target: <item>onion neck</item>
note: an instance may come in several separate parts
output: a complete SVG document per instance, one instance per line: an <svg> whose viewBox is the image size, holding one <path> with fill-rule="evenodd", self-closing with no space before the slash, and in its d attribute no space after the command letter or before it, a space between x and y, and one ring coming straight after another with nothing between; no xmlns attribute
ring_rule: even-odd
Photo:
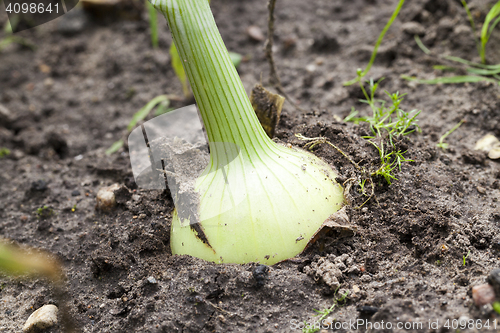
<svg viewBox="0 0 500 333"><path fill-rule="evenodd" d="M216 152L222 146L213 144L217 142L230 143L238 145L242 152L250 158L263 150L270 149L275 146L265 133L253 109L237 72L230 58L217 27L207 0L150 0L154 6L164 14L167 20L176 46L193 91L207 134L212 152Z"/></svg>

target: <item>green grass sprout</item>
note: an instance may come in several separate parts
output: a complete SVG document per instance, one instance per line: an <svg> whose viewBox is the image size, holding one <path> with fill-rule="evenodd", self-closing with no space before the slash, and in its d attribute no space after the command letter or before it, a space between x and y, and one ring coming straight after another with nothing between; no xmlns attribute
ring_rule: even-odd
<svg viewBox="0 0 500 333"><path fill-rule="evenodd" d="M336 307L337 307L339 302L342 302L347 298L349 291L346 291L340 298L336 299L335 298L332 305L330 308L326 308L322 310L313 309L317 314L314 315L316 316L320 316L316 322L320 323L332 313L335 308ZM314 333L320 330L318 327L314 327L314 325L310 325L306 322L304 322L304 327L302 330L303 333ZM336 294L339 288L335 291L335 295Z"/></svg>
<svg viewBox="0 0 500 333"><path fill-rule="evenodd" d="M169 53L170 53L171 59L171 65L177 77L181 83L182 85L183 93L185 97L190 97L191 93L189 89L189 85L187 77L183 66L182 61L177 51L177 49L174 43L172 42Z"/></svg>
<svg viewBox="0 0 500 333"><path fill-rule="evenodd" d="M492 303L493 310L498 314L500 315L500 302L498 301L496 301Z"/></svg>
<svg viewBox="0 0 500 333"><path fill-rule="evenodd" d="M157 49L159 45L158 34L158 24L157 13L156 9L152 6L148 0L146 0L146 6L148 10L149 18L150 29L152 48Z"/></svg>
<svg viewBox="0 0 500 333"><path fill-rule="evenodd" d="M494 29L500 22L500 0L495 4L488 13L483 24L481 32L481 38L479 42L476 36L476 27L471 13L465 0L461 0L466 12L472 28L474 39L478 48L478 52L481 58L481 63L476 63L456 56L434 55L438 58L451 63L450 66L446 65L440 66L434 66L434 69L445 70L461 69L471 75L459 75L447 77L439 77L434 79L426 80L416 78L401 74L401 78L422 84L452 84L465 83L488 82L494 83L500 85L500 64L490 65L486 64L486 57L485 52L486 46ZM424 45L419 36L415 35L414 38L416 43L423 52L428 55L433 55L432 51Z"/></svg>
<svg viewBox="0 0 500 333"><path fill-rule="evenodd" d="M481 32L481 46L480 51L481 61L484 65L486 62L485 49L490 37L493 30L500 21L500 1L498 1L491 9L488 13L485 19ZM493 20L493 22L490 26L490 24Z"/></svg>
<svg viewBox="0 0 500 333"><path fill-rule="evenodd" d="M444 141L446 138L448 136L460 127L460 126L466 121L462 119L460 122L455 125L452 129L448 130L445 134L440 137L439 141L436 145L437 147L442 149L445 150L449 148L449 144L444 142Z"/></svg>
<svg viewBox="0 0 500 333"><path fill-rule="evenodd" d="M131 132L138 123L145 119L154 108L158 106L159 111L158 109L154 115L158 115L163 113L168 112L168 107L171 99L178 99L177 97L170 95L159 95L152 99L147 104L134 114L132 118L127 127L127 134ZM106 155L110 155L116 152L124 146L125 141L122 139L114 142L106 151Z"/></svg>
<svg viewBox="0 0 500 333"><path fill-rule="evenodd" d="M465 254L463 257L463 266L466 266L466 260L469 256L471 251L469 250L466 256Z"/></svg>
<svg viewBox="0 0 500 333"><path fill-rule="evenodd" d="M386 33L398 15L403 5L405 0L400 0L397 6L388 22L383 29L379 36L377 40L370 59L368 64L364 70L358 70L358 77L350 81L344 83L344 86L348 86L360 81L363 77L367 75L373 64L377 55L378 49L381 44Z"/></svg>
<svg viewBox="0 0 500 333"><path fill-rule="evenodd" d="M476 27L471 13L466 1L465 0L461 0L461 2L467 14L473 33L474 40L476 44L477 50L478 48L478 53L481 54L481 46L479 41L476 36Z"/></svg>
<svg viewBox="0 0 500 333"><path fill-rule="evenodd" d="M9 155L10 155L11 151L7 148L4 147L0 148L0 158L3 158Z"/></svg>

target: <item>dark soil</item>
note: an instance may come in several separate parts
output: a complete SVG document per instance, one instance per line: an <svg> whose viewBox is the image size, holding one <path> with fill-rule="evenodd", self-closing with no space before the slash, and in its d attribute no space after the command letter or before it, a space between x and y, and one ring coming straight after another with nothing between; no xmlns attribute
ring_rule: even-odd
<svg viewBox="0 0 500 333"><path fill-rule="evenodd" d="M160 21L160 49L152 50L146 12L137 20L96 20L75 7L72 19L81 22L68 29L67 15L43 25L17 34L37 45L36 51L12 43L0 52L0 102L11 114L0 119L0 146L12 150L10 155L0 160L0 235L17 243L47 250L60 259L66 271L69 310L83 332L295 332L300 323L317 321L315 309L329 308L341 292L350 291L346 300L327 317L330 323L366 319L374 323L391 322L395 327L379 331L418 331L414 329L396 329L396 323L423 323L423 331L456 331L443 326L454 319L490 320L490 332L495 319L500 319L490 306L475 307L470 288L485 282L490 271L500 267L500 164L473 150L476 141L488 132L500 137L500 88L493 84L419 85L400 79L401 74L430 78L444 74L431 68L438 63L422 53L403 23L419 22L422 41L436 54L448 54L478 61L470 24L459 0L416 0L408 1L383 42L377 60L368 77L385 78L380 91L408 93L401 108L422 110L419 118L422 131L398 143L414 162L404 164L390 187L383 179L375 179L375 197L360 209L354 209L366 199L353 185L348 215L356 233L343 237L337 234L327 235L298 257L272 266L267 273L256 265L217 265L186 256L172 256L169 246L172 200L166 191L136 189L126 149L108 157L103 153L112 143L122 137L133 114L157 94L183 94L171 68L168 50L171 39L163 17ZM303 113L286 103L275 135L282 141L303 145L293 134L326 137L364 167L376 166L378 153L363 137L368 127L341 122L354 106L367 115L359 86L344 87L342 83L354 77L358 67L365 67L376 39L397 4L395 0L307 1L278 1L276 12L275 54L284 89L309 112ZM214 14L229 49L246 56L238 71L248 92L262 78L266 86L269 70L263 51L263 42L255 42L245 32L253 24L266 31L267 14L266 1L212 0ZM47 303L57 303L51 284L44 280L18 280L0 276L0 332L19 332L32 311ZM343 181L358 174L354 166L329 145L318 145L313 151L331 164ZM105 214L95 210L97 190L114 182L127 187L114 211ZM500 62L500 29L495 30L486 53L492 63ZM493 0L479 0L469 3L477 22L482 22ZM436 147L439 137L463 118L467 122L447 138L450 147L446 152ZM39 216L36 210L46 205L55 213ZM337 296L333 293L332 275L341 283ZM192 104L189 100L173 102L174 108ZM439 328L429 329L429 322L438 320ZM0 26L6 22L5 11L0 12ZM59 325L47 332L61 332ZM462 259L470 251L464 267Z"/></svg>

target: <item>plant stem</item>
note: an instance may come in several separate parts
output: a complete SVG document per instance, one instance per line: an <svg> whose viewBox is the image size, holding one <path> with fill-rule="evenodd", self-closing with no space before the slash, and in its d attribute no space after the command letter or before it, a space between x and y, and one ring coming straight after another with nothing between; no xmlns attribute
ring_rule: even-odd
<svg viewBox="0 0 500 333"><path fill-rule="evenodd" d="M250 157L257 154L266 146L270 148L274 146L262 128L247 96L242 83L225 47L208 4L207 0L151 0L152 4L164 14L168 22L175 44L192 87L193 93L206 129L211 151L219 149L215 142L233 143L239 146L242 153L246 153Z"/></svg>
<svg viewBox="0 0 500 333"><path fill-rule="evenodd" d="M344 83L343 86L348 86L362 80L361 79L368 73L372 66L375 60L378 50L378 49L381 44L386 33L398 15L403 5L405 0L400 0L397 6L388 22L383 29L378 38L373 51L371 57L367 66L362 72L358 73L358 77L350 81Z"/></svg>

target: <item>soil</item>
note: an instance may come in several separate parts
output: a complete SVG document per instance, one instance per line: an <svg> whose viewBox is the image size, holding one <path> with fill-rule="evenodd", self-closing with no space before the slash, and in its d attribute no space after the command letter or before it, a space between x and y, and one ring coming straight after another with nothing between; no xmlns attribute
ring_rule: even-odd
<svg viewBox="0 0 500 333"><path fill-rule="evenodd" d="M375 178L375 197L358 210L366 198L353 185L347 212L355 234L327 234L297 258L268 267L268 271L256 264L237 265L209 263L192 257L171 255L169 246L172 200L168 191L136 188L126 148L108 157L104 151L124 135L132 115L155 96L166 93L182 96L182 89L171 68L168 50L171 40L164 18L160 18L159 49L151 49L147 12L130 22L122 15L104 21L75 8L68 27L69 14L41 26L16 34L36 44L36 51L13 43L0 52L0 104L6 111L0 114L0 147L11 149L11 154L0 160L0 235L21 245L44 249L58 258L65 269L68 310L83 332L297 332L305 321L318 321L315 310L330 308L341 294L350 291L326 319L332 325L366 319L374 324L391 323L395 326L374 331L453 331L453 319L490 321L490 328L471 325L463 331L494 331L493 322L500 319L489 304L478 308L472 300L471 287L485 283L490 271L500 267L500 162L486 158L486 153L474 151L475 142L489 132L500 138L500 88L489 82L448 85L420 85L401 79L401 74L429 78L448 74L432 69L437 60L424 54L414 42L413 33L419 33L424 44L436 54L454 55L477 61L478 55L465 11L458 0L409 0L385 37L376 61L367 78L383 79L377 97L384 98L383 91L407 93L400 108L408 111L418 108L421 133L413 133L397 143L414 162L404 163L390 186L382 179ZM370 131L366 126L342 122L353 106L368 115L359 86L344 87L342 83L355 77L357 68L366 66L375 41L396 6L396 0L307 1L289 0L276 3L275 57L284 88L307 112L300 112L286 102L275 134L281 142L305 145L293 135L298 132L308 137L324 136L363 167L375 167L379 161L376 149L362 137ZM252 40L245 30L252 25L266 32L267 16L266 0L213 0L211 6L228 49L246 56L238 70L248 93L261 79L268 88L268 66L261 41ZM0 276L0 332L19 332L30 314L45 303L59 304L52 285L44 279L29 280ZM330 146L322 143L312 150L336 168L341 181L360 175L350 162ZM97 190L117 182L123 189L117 209L107 213L95 210ZM490 63L500 63L500 30L496 28L486 51ZM471 12L479 24L495 0L470 1ZM467 121L447 138L450 148L444 151L435 147L441 135L463 119ZM54 214L37 215L37 208L48 206ZM172 101L173 108L191 105L193 101ZM60 324L45 332L63 332ZM4 11L0 13L1 26L8 20ZM345 325L339 331L354 331ZM399 321L408 328L397 329Z"/></svg>

